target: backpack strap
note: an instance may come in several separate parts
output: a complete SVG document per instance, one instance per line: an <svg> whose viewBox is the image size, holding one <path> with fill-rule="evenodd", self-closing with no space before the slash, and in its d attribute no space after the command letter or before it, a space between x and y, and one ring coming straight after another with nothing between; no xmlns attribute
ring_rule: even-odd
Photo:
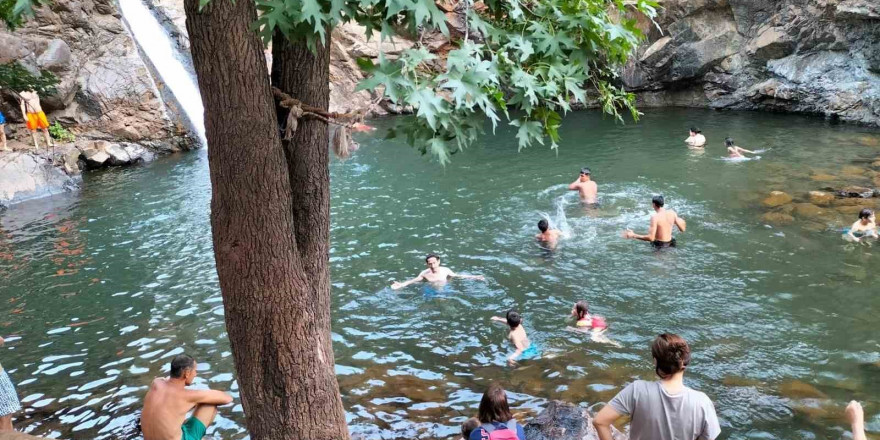
<svg viewBox="0 0 880 440"><path fill-rule="evenodd" d="M517 433L517 421L514 419L512 419L507 422L506 427L511 430L515 433Z"/></svg>
<svg viewBox="0 0 880 440"><path fill-rule="evenodd" d="M490 434L494 431L498 429L509 429L517 433L516 424L517 424L516 419L511 419L501 428L497 428L495 425L496 422L492 422L487 424L481 424L481 426L486 432Z"/></svg>

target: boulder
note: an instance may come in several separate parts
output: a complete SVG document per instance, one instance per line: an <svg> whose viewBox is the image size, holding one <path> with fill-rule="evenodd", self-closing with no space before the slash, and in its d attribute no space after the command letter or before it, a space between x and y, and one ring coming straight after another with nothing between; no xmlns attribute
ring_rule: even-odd
<svg viewBox="0 0 880 440"><path fill-rule="evenodd" d="M869 198L874 196L874 190L870 188L863 187L857 186L848 186L841 189L835 191L836 194L841 197L858 198Z"/></svg>
<svg viewBox="0 0 880 440"><path fill-rule="evenodd" d="M588 410L572 404L560 401L550 401L544 411L526 423L524 429L527 440L598 440L598 436L592 423L593 419ZM612 426L612 439L617 440L626 440L627 436Z"/></svg>
<svg viewBox="0 0 880 440"><path fill-rule="evenodd" d="M37 63L40 68L49 70L55 72L63 71L69 69L72 58L70 47L62 39L51 40L47 48L37 59Z"/></svg>
<svg viewBox="0 0 880 440"><path fill-rule="evenodd" d="M782 29L774 27L768 27L750 42L747 48L747 52L759 60L764 61L786 57L793 52L795 48L795 43Z"/></svg>
<svg viewBox="0 0 880 440"><path fill-rule="evenodd" d="M135 164L133 163L149 162L154 160L155 156L152 152L140 145L136 144L125 144L124 148L126 152L130 158L130 163Z"/></svg>
<svg viewBox="0 0 880 440"><path fill-rule="evenodd" d="M795 216L806 218L815 218L820 216L824 214L824 210L817 206L810 203L798 203L794 204L794 208L793 212Z"/></svg>
<svg viewBox="0 0 880 440"><path fill-rule="evenodd" d="M789 380L779 385L779 391L781 396L792 399L818 398L823 399L827 398L827 395L812 385L799 380Z"/></svg>
<svg viewBox="0 0 880 440"><path fill-rule="evenodd" d="M130 164L133 161L128 153L121 145L113 143L106 146L104 150L109 156L108 163L113 166L117 166Z"/></svg>
<svg viewBox="0 0 880 440"><path fill-rule="evenodd" d="M761 220L766 223L778 225L785 225L793 223L794 219L792 215L782 212L769 212L761 215Z"/></svg>
<svg viewBox="0 0 880 440"><path fill-rule="evenodd" d="M810 202L815 205L822 206L828 206L834 201L835 197L834 195L826 192L820 191L810 191L809 196Z"/></svg>
<svg viewBox="0 0 880 440"><path fill-rule="evenodd" d="M766 207L776 207L790 203L793 199L790 195L784 192L780 191L772 191L767 198L765 198L761 203Z"/></svg>
<svg viewBox="0 0 880 440"><path fill-rule="evenodd" d="M0 206L5 206L27 200L61 193L77 189L80 179L70 176L60 169L56 167L45 157L26 152L0 152Z"/></svg>

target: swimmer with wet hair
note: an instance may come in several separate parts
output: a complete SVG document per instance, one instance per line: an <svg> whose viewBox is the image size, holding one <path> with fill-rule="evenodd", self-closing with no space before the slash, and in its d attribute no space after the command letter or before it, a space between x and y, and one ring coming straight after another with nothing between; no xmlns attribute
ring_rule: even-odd
<svg viewBox="0 0 880 440"><path fill-rule="evenodd" d="M875 220L875 215L872 210L865 208L860 211L859 218L846 232L846 238L856 242L861 242L863 238L871 237L872 238L878 238L877 226Z"/></svg>
<svg viewBox="0 0 880 440"><path fill-rule="evenodd" d="M508 364L512 366L516 365L516 361L522 354L524 358L533 357L537 354L535 347L530 342L525 330L521 324L523 319L520 314L513 310L509 310L504 318L496 316L491 317L493 321L506 323L509 328L508 338L513 346L515 347L515 351L508 358Z"/></svg>
<svg viewBox="0 0 880 440"><path fill-rule="evenodd" d="M673 228L677 227L681 232L685 232L686 228L686 224L685 220L678 216L675 211L664 208L665 200L662 195L657 195L652 198L652 205L655 211L651 218L648 233L644 235L636 234L630 229L625 230L623 234L623 238L640 240L650 242L655 249L667 248L676 246L676 242L672 235Z"/></svg>
<svg viewBox="0 0 880 440"><path fill-rule="evenodd" d="M582 203L588 205L595 205L598 201L598 188L596 182L591 180L591 171L587 166L581 169L578 179L569 185L569 190L578 191Z"/></svg>
<svg viewBox="0 0 880 440"><path fill-rule="evenodd" d="M685 141L688 146L698 148L703 148L706 142L706 138L702 134L700 129L692 126L689 130L689 137Z"/></svg>
<svg viewBox="0 0 880 440"><path fill-rule="evenodd" d="M551 247L555 245L561 233L558 229L551 229L549 226L549 222L545 219L541 219L537 225L540 233L536 235L536 240L540 242L548 243Z"/></svg>
<svg viewBox="0 0 880 440"><path fill-rule="evenodd" d="M428 254L425 259L426 264L428 268L420 273L417 277L404 282L396 282L392 283L391 288L397 290L405 287L411 284L424 281L436 284L445 284L449 278L454 278L473 279L483 281L485 278L481 275L470 275L458 274L447 268L440 265L440 257L435 254Z"/></svg>
<svg viewBox="0 0 880 440"><path fill-rule="evenodd" d="M745 149L735 145L733 139L728 136L725 140L725 145L727 148L729 158L744 158L746 157L743 153L755 154L755 152L750 150Z"/></svg>
<svg viewBox="0 0 880 440"><path fill-rule="evenodd" d="M606 343L620 347L620 344L611 340L603 334L608 330L608 325L604 317L590 314L589 309L589 305L587 301L582 300L575 303L571 311L571 315L576 319L575 327L569 329L583 333L589 333L593 342Z"/></svg>

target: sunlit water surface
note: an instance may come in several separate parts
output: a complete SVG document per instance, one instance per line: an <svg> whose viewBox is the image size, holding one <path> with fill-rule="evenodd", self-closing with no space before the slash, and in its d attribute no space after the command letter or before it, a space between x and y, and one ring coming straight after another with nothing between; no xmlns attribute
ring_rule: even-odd
<svg viewBox="0 0 880 440"><path fill-rule="evenodd" d="M555 398L590 406L607 400L634 378L652 378L649 340L660 331L678 332L688 339L695 353L685 381L714 399L726 438L838 439L845 431L842 409L850 398L864 401L870 432L880 432L880 352L877 312L880 247L845 243L838 230L855 219L851 208L832 206L783 226L766 224L760 202L770 190L785 190L802 202L809 190L847 183L872 184L871 162L880 154L880 134L863 128L830 125L819 119L754 113L722 113L704 110L652 110L637 124L619 125L591 111L567 118L558 154L541 147L517 153L513 131L503 128L442 167L400 143L369 134L351 160L332 163L332 228L333 336L338 375L351 431L368 438L449 438L475 409L482 391L492 380L503 383L521 421ZM226 390L236 395L236 405L222 409L212 436L227 439L245 437L211 244L209 216L210 185L205 151L161 159L147 166L88 174L79 194L31 202L0 213L0 334L13 336L0 355L26 407L15 423L26 432L58 438L136 438L135 424L146 387L175 354L187 352L200 361L200 384ZM662 193L689 225L676 250L656 254L644 243L620 239L623 228L646 229L653 193ZM488 319L511 308L519 310L544 357L507 368L505 330ZM485 275L488 281L455 281L439 292L419 285L395 293L385 286L419 273L427 252L436 252L455 271ZM608 335L622 347L598 344L565 329L572 302L584 298L612 325ZM566 188L584 164L591 167L600 189L601 209L585 212ZM554 253L541 249L531 240L541 215L547 215L570 235ZM730 135L744 148L765 148L760 160L733 163L721 159L723 137ZM682 143L690 124L702 126L710 144L704 154L690 152Z"/></svg>

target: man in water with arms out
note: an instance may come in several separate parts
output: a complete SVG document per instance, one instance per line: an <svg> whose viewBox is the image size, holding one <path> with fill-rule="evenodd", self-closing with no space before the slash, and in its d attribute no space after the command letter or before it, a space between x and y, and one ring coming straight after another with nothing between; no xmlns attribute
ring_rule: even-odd
<svg viewBox="0 0 880 440"><path fill-rule="evenodd" d="M662 195L653 196L652 203L655 213L651 217L648 235L643 235L635 234L632 230L628 229L624 232L623 237L629 239L635 239L649 242L656 248L674 247L676 243L672 235L673 226L677 226L680 231L684 232L686 228L686 222L673 211L664 208L665 201Z"/></svg>
<svg viewBox="0 0 880 440"><path fill-rule="evenodd" d="M171 361L169 378L154 378L144 399L144 406L140 421L144 440L199 440L204 436L208 426L212 423L217 413L217 406L232 403L233 399L228 393L214 390L194 390L185 388L193 383L197 372L197 365L192 357L185 355L178 355ZM186 414L193 409L192 416L186 420Z"/></svg>
<svg viewBox="0 0 880 440"><path fill-rule="evenodd" d="M469 275L457 274L445 267L440 266L440 257L434 254L428 254L425 260L428 268L420 273L416 278L403 282L395 282L391 285L391 289L398 290L416 282L424 281L437 284L445 284L449 278L458 278L484 280L483 275Z"/></svg>
<svg viewBox="0 0 880 440"><path fill-rule="evenodd" d="M593 205L597 204L597 195L598 191L597 184L591 180L591 172L589 168L585 167L581 169L581 170L578 180L569 185L569 190L575 190L579 192L581 202L588 205Z"/></svg>

